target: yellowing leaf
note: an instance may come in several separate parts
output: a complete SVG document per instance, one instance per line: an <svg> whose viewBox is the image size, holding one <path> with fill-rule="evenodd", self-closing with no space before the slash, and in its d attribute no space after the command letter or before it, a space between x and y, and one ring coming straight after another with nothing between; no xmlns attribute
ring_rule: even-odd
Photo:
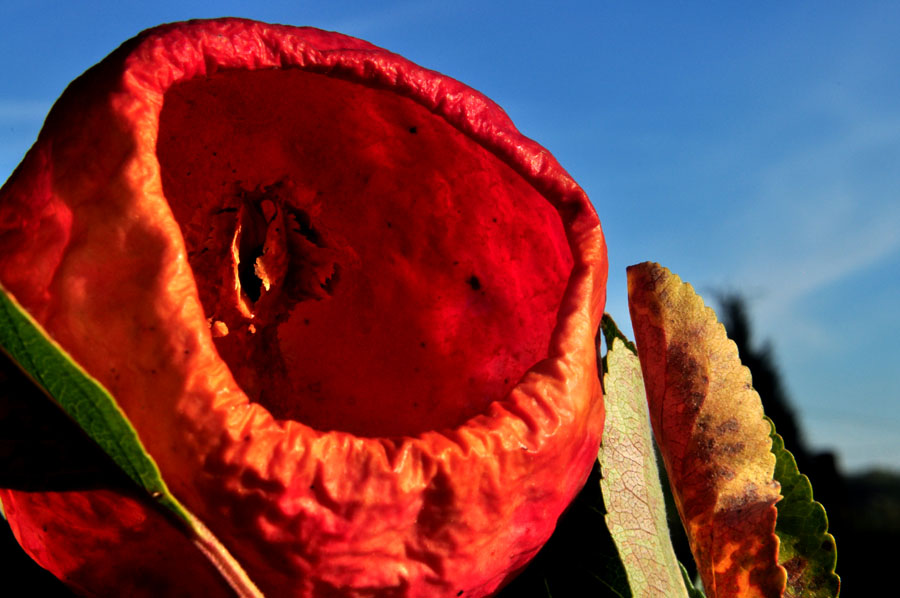
<svg viewBox="0 0 900 598"><path fill-rule="evenodd" d="M629 303L655 436L661 451L679 511L708 597L770 597L783 595L787 573L778 564L778 540L774 533L779 486L773 479L775 458L771 451L770 426L765 418L758 394L752 389L750 372L741 365L735 344L728 340L723 326L692 288L659 264L644 263L628 268Z"/></svg>
<svg viewBox="0 0 900 598"><path fill-rule="evenodd" d="M639 361L637 357L616 334L615 325L608 316L604 316L604 331L609 349L606 357L607 371L604 376L606 419L603 443L599 456L603 477L600 483L607 508L606 521L626 571L633 597L689 597L671 542L665 512L665 501L660 483L649 423Z"/></svg>

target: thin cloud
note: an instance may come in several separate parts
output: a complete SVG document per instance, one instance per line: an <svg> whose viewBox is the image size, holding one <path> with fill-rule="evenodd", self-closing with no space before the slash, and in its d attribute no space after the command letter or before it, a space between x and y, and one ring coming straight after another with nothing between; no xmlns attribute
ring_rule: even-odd
<svg viewBox="0 0 900 598"><path fill-rule="evenodd" d="M859 119L826 142L799 146L789 155L765 169L757 199L743 217L754 231L766 230L765 236L744 243L743 265L738 268L739 278L751 287L765 290L756 308L765 319L789 320L814 341L819 341L826 332L804 321L796 306L812 294L877 265L900 251L900 205L896 202L900 187L900 173L886 167L872 176L873 156L879 156L886 165L900 155L900 118L890 117ZM854 120L850 114L845 120Z"/></svg>
<svg viewBox="0 0 900 598"><path fill-rule="evenodd" d="M383 30L396 28L400 26L408 27L418 23L439 20L443 10L446 9L446 4L432 0L427 2L418 2L410 1L392 4L377 11L348 18L331 24L332 29L356 36L372 35Z"/></svg>
<svg viewBox="0 0 900 598"><path fill-rule="evenodd" d="M14 124L40 122L45 118L51 106L50 102L38 100L4 99L0 99L0 125L7 124Z"/></svg>
<svg viewBox="0 0 900 598"><path fill-rule="evenodd" d="M781 232L786 236L795 235L793 239L785 239L780 243L766 243L758 246L753 265L744 267L741 279L769 289L764 301L769 311L778 313L791 308L798 300L824 287L838 282L876 264L900 250L900 230L896 227L900 219L900 208L883 205L877 213L864 220L841 217L843 210L825 200L809 206L810 216L808 223L802 219L794 220ZM844 205L844 198L838 198L837 204Z"/></svg>

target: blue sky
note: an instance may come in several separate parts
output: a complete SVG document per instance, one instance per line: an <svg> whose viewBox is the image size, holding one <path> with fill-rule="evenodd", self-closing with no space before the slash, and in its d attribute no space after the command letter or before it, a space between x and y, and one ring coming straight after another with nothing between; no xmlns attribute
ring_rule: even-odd
<svg viewBox="0 0 900 598"><path fill-rule="evenodd" d="M900 4L894 2L716 3L680 2L386 2L223 2L163 1L154 3L3 0L0 11L0 180L5 180L33 142L48 108L69 82L139 30L167 21L230 15L335 30L363 38L468 83L501 104L524 133L547 146L593 198L607 234L611 262L608 312L627 325L625 266L645 260L661 261L710 298L718 291L738 291L748 296L758 341L770 340L807 436L815 448L836 450L845 469L900 466L900 107Z"/></svg>

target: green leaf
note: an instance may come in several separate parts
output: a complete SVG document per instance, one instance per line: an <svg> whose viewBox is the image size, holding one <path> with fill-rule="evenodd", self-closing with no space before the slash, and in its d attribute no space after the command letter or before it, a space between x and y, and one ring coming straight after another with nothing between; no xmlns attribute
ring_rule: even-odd
<svg viewBox="0 0 900 598"><path fill-rule="evenodd" d="M170 493L156 464L141 443L136 432L109 392L74 361L0 284L0 346L33 382L47 394L113 461L118 467L153 499L155 503L173 515L195 544L208 557L240 597L261 597L262 595L237 562L207 528Z"/></svg>
<svg viewBox="0 0 900 598"><path fill-rule="evenodd" d="M771 427L772 451L776 458L775 478L781 485L782 500L776 505L778 511L775 532L780 541L779 563L788 571L788 581L784 596L788 598L830 598L839 595L840 579L835 572L837 554L834 537L827 532L828 524L825 510L821 504L813 500L812 488L808 478L799 472L793 455L785 449L783 439L776 433L773 421L768 420Z"/></svg>
<svg viewBox="0 0 900 598"><path fill-rule="evenodd" d="M687 590L689 598L706 598L705 594L699 588L695 588L686 569L679 561L679 565L684 584Z"/></svg>
<svg viewBox="0 0 900 598"><path fill-rule="evenodd" d="M604 380L606 414L603 443L599 456L604 477L600 483L608 511L606 515L607 524L625 568L632 591L636 596L688 596L670 538L666 517L665 500L658 473L640 365L633 346L625 340L609 316L605 314L602 327L608 347Z"/></svg>
<svg viewBox="0 0 900 598"><path fill-rule="evenodd" d="M49 337L21 306L0 285L0 345L28 376L46 392L113 460L130 478L159 502L186 522L189 516L169 492L155 463L142 446L136 432L110 394L66 354L64 350Z"/></svg>

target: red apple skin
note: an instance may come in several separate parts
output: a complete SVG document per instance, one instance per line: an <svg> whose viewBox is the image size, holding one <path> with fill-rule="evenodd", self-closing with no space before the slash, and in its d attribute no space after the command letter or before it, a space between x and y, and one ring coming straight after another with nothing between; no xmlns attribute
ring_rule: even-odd
<svg viewBox="0 0 900 598"><path fill-rule="evenodd" d="M605 301L607 255L599 220L587 196L544 148L521 135L498 106L465 85L359 40L334 33L234 19L167 24L141 33L71 84L52 110L36 143L0 192L0 282L71 356L106 387L125 411L174 494L217 535L266 595L308 597L490 596L528 563L551 534L559 516L585 482L600 445L604 416L594 342ZM9 487L0 491L15 536L32 558L84 595L168 595L170 588L228 594L187 540L139 494L113 487L32 493Z"/></svg>
<svg viewBox="0 0 900 598"><path fill-rule="evenodd" d="M77 594L86 596L185 597L202 595L226 598L235 595L212 565L173 523L134 491L126 489L98 489L38 492L20 492L3 489L0 494L12 531L22 547L34 560L60 578Z"/></svg>

